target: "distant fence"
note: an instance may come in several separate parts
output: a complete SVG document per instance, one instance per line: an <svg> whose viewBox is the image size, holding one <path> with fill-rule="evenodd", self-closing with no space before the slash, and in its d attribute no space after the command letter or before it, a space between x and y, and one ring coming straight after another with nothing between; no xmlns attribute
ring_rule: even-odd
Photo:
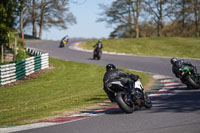
<svg viewBox="0 0 200 133"><path fill-rule="evenodd" d="M16 81L17 80L24 78L24 77L29 75L39 70L44 69L49 67L49 54L47 53L43 53L39 51L32 49L28 48L26 49L31 55L35 55L31 57L23 60L19 62L6 65L0 65L0 86L3 85L5 85Z"/></svg>

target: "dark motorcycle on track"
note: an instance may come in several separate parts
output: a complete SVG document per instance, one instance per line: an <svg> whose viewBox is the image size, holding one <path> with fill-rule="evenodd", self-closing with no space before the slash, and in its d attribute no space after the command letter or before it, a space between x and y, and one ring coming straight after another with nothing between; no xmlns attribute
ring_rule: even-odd
<svg viewBox="0 0 200 133"><path fill-rule="evenodd" d="M102 56L102 50L97 48L96 48L93 53L93 57L94 61L95 59L100 60Z"/></svg>
<svg viewBox="0 0 200 133"><path fill-rule="evenodd" d="M151 108L152 107L152 103L150 98L148 96L144 91L144 89L140 81L140 79L139 79L135 82L134 89L135 89L134 94L131 94L127 87L124 86L121 82L122 81L117 81L111 82L109 86L109 90L115 93L116 93L115 100L120 108L122 110L126 113L133 113L136 109L140 109L143 106L147 108Z"/></svg>
<svg viewBox="0 0 200 133"><path fill-rule="evenodd" d="M179 71L179 76L178 76L180 79L182 83L186 84L188 88L199 89L200 87L200 76L196 74L194 74L194 72L187 67L183 67L185 68L180 68Z"/></svg>
<svg viewBox="0 0 200 133"><path fill-rule="evenodd" d="M197 73L197 70L195 66L190 63L192 62L187 62L182 59L178 59L173 57L170 61L171 61L172 67L172 71L175 75L176 77L180 79L183 84L187 85L188 88L192 89L196 89L200 88L200 74Z"/></svg>

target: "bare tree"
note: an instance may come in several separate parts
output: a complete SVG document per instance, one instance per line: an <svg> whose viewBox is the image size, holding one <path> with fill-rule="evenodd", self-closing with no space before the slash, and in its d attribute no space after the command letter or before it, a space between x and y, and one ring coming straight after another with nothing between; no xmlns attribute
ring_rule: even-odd
<svg viewBox="0 0 200 133"><path fill-rule="evenodd" d="M199 29L200 23L200 0L192 0L191 3L191 7L192 13L194 17L195 31L195 35L196 37L200 37L200 33Z"/></svg>
<svg viewBox="0 0 200 133"><path fill-rule="evenodd" d="M26 4L27 6L27 1L22 0L18 1L20 2L20 8L19 6L20 16L20 31L22 39L24 39L24 14L27 10L26 6L27 8Z"/></svg>
<svg viewBox="0 0 200 133"><path fill-rule="evenodd" d="M41 0L40 9L40 15L38 20L39 24L39 26L40 30L39 35L40 40L42 36L42 31L45 27L46 29L52 26L54 26L59 27L63 29L67 29L68 28L67 24L74 24L76 23L76 19L73 14L69 11L69 9L68 4L69 6L68 0Z"/></svg>
<svg viewBox="0 0 200 133"><path fill-rule="evenodd" d="M24 6L24 11L25 11L22 18L23 18L23 24L24 28L30 27L31 25L32 29L32 33L33 37L37 37L37 31L38 27L36 26L39 26L39 37L41 40L42 36L42 32L45 28L47 31L49 27L55 26L63 29L67 29L69 24L74 24L76 23L76 19L74 15L69 11L69 5L68 0L32 0L32 2L26 2L26 4Z"/></svg>
<svg viewBox="0 0 200 133"><path fill-rule="evenodd" d="M139 0L117 0L113 2L111 6L107 6L103 4L100 4L99 7L104 11L100 14L101 16L102 17L97 20L99 22L103 21L107 22L108 25L114 25L116 26L114 30L110 35L110 37L134 37L138 38L139 36L139 14L141 7L140 8L141 1Z"/></svg>
<svg viewBox="0 0 200 133"><path fill-rule="evenodd" d="M42 36L42 31L44 23L44 16L45 8L46 0L41 0L41 4L40 7L41 5L40 10L41 8L40 15L40 19L39 28L40 26L39 37L41 40Z"/></svg>
<svg viewBox="0 0 200 133"><path fill-rule="evenodd" d="M32 32L33 37L35 37L35 39L37 35L36 26L37 26L36 23L36 4L35 0L32 0L32 27L33 25L32 29L33 27Z"/></svg>
<svg viewBox="0 0 200 133"><path fill-rule="evenodd" d="M178 33L182 36L186 36L183 34L187 34L184 32L187 32L188 28L188 24L189 24L191 20L190 15L190 2L192 1L188 0L177 0L175 1L171 0L171 6L173 7L171 11L171 13L174 17L174 18L173 22L178 24L177 27L178 25L177 29L178 29L180 33Z"/></svg>
<svg viewBox="0 0 200 133"><path fill-rule="evenodd" d="M136 0L136 4L134 5L136 5L135 12L135 18L134 16L135 20L135 26L136 34L136 38L139 38L139 14L141 7L141 0Z"/></svg>
<svg viewBox="0 0 200 133"><path fill-rule="evenodd" d="M135 1L131 0L126 0L127 4L130 6L131 10L129 11L132 12L134 19L135 30L136 36L134 37L139 38L139 15L141 8L141 0L133 0ZM130 13L130 14L131 17L131 13Z"/></svg>
<svg viewBox="0 0 200 133"><path fill-rule="evenodd" d="M157 29L157 36L162 36L163 23L164 18L168 16L168 0L144 0L144 2L146 6L145 10L152 16L154 21L155 21Z"/></svg>

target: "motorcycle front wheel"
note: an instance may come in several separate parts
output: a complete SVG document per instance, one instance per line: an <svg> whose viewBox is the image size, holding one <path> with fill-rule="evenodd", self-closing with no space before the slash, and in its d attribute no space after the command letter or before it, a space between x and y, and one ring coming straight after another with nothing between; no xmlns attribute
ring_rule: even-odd
<svg viewBox="0 0 200 133"><path fill-rule="evenodd" d="M100 60L102 55L102 54L101 50L98 54L98 55L97 59Z"/></svg>
<svg viewBox="0 0 200 133"><path fill-rule="evenodd" d="M187 74L186 79L188 83L191 88L196 89L200 88L200 85L195 82L195 79L190 76L192 75L188 75Z"/></svg>
<svg viewBox="0 0 200 133"><path fill-rule="evenodd" d="M122 110L127 113L133 113L135 111L135 107L134 102L128 101L128 94L124 92L118 92L116 97L115 98L116 101L121 110Z"/></svg>
<svg viewBox="0 0 200 133"><path fill-rule="evenodd" d="M145 92L144 95L145 105L143 105L147 108L151 108L152 107L152 103L151 100Z"/></svg>
<svg viewBox="0 0 200 133"><path fill-rule="evenodd" d="M93 55L93 56L94 61L97 57L97 52L98 51L94 50Z"/></svg>

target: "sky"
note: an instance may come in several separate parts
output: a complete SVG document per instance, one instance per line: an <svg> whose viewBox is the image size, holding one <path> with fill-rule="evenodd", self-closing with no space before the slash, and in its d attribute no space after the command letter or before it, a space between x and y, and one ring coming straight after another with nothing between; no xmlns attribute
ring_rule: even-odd
<svg viewBox="0 0 200 133"><path fill-rule="evenodd" d="M63 36L68 35L70 39L71 38L79 37L88 38L108 38L113 29L110 26L109 28L105 22L96 22L97 19L100 18L99 12L100 13L103 11L99 8L98 4L102 3L108 5L109 5L115 0L70 0L70 10L76 18L77 24L70 25L68 26L69 28L65 30L62 30L57 27L53 27L47 31L43 31L42 39L49 40L60 40ZM79 3L74 3L77 2Z"/></svg>

